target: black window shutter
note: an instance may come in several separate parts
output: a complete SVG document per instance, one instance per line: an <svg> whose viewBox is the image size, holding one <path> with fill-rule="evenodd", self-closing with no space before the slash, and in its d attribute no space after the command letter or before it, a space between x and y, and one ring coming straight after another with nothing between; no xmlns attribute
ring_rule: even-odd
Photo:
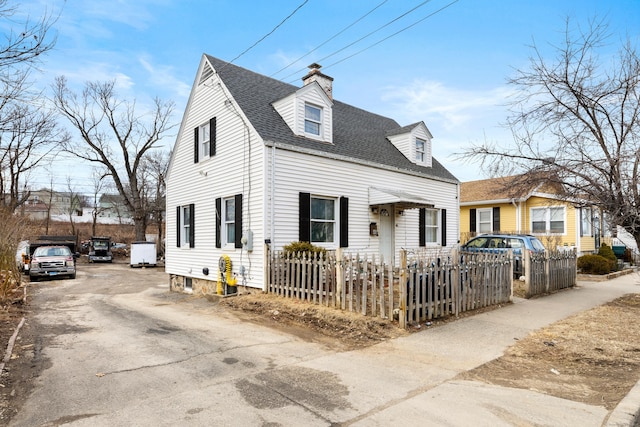
<svg viewBox="0 0 640 427"><path fill-rule="evenodd" d="M181 247L181 205L177 207L176 217L176 221L177 247Z"/></svg>
<svg viewBox="0 0 640 427"><path fill-rule="evenodd" d="M584 236L583 222L584 220L584 210L583 208L579 208L580 214L580 236Z"/></svg>
<svg viewBox="0 0 640 427"><path fill-rule="evenodd" d="M242 248L241 237L242 239L242 202L243 198L242 194L236 194L235 197L235 219L234 217L235 225L235 248Z"/></svg>
<svg viewBox="0 0 640 427"><path fill-rule="evenodd" d="M199 129L197 126L194 130L194 163L198 163L199 161Z"/></svg>
<svg viewBox="0 0 640 427"><path fill-rule="evenodd" d="M501 229L500 222L500 207L494 207L493 210L493 231L498 233Z"/></svg>
<svg viewBox="0 0 640 427"><path fill-rule="evenodd" d="M470 209L470 232L476 232L476 209Z"/></svg>
<svg viewBox="0 0 640 427"><path fill-rule="evenodd" d="M348 205L349 199L346 197L340 197L340 248L348 247L349 243L348 242Z"/></svg>
<svg viewBox="0 0 640 427"><path fill-rule="evenodd" d="M447 229L446 209L442 209L441 212L441 246L444 246L443 247L447 245L446 237Z"/></svg>
<svg viewBox="0 0 640 427"><path fill-rule="evenodd" d="M419 246L422 247L426 246L426 209L424 208L420 208L419 211Z"/></svg>
<svg viewBox="0 0 640 427"><path fill-rule="evenodd" d="M300 192L299 195L299 241L310 242L311 227L310 218L310 193L304 193Z"/></svg>
<svg viewBox="0 0 640 427"><path fill-rule="evenodd" d="M216 117L212 117L209 122L210 130L210 135L209 156L211 157L215 156L216 152Z"/></svg>
<svg viewBox="0 0 640 427"><path fill-rule="evenodd" d="M189 244L190 248L194 248L195 246L195 221L194 208L194 204L190 204L189 206L190 220L189 229L190 237L189 241L190 240Z"/></svg>
<svg viewBox="0 0 640 427"><path fill-rule="evenodd" d="M215 214L216 232L215 243L217 249L222 247L221 224L222 198L215 198Z"/></svg>

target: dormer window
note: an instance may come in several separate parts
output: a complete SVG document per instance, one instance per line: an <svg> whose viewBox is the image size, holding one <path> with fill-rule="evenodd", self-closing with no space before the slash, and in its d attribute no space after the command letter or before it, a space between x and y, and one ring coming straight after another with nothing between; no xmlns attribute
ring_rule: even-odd
<svg viewBox="0 0 640 427"><path fill-rule="evenodd" d="M322 114L322 108L309 104L305 104L305 133L316 136L321 136Z"/></svg>
<svg viewBox="0 0 640 427"><path fill-rule="evenodd" d="M424 163L425 159L425 151L426 141L418 138L416 138L415 143L416 151L415 149L416 156L415 158L418 163Z"/></svg>

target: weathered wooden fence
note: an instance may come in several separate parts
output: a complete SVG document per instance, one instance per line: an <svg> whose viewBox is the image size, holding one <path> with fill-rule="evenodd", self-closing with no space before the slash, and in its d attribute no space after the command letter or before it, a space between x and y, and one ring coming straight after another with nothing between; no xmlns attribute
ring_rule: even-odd
<svg viewBox="0 0 640 427"><path fill-rule="evenodd" d="M544 253L530 253L526 250L524 256L525 274L525 297L527 298L575 286L577 278L577 255L575 250L562 250L558 251L551 251Z"/></svg>
<svg viewBox="0 0 640 427"><path fill-rule="evenodd" d="M324 254L271 252L267 257L269 274L265 288L266 292L368 315L389 318L397 317L401 327L417 322L439 318L509 301L511 297L511 282L512 270L510 257L503 254L458 254L454 251L448 255L440 254L436 257L428 258L414 254L408 260L406 251L401 251L401 262L399 267L387 264L380 256L368 254L345 254L341 250Z"/></svg>

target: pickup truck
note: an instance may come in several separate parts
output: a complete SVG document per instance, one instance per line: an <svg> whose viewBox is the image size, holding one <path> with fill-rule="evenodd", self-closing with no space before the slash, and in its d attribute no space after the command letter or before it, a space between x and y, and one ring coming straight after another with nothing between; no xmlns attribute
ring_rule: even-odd
<svg viewBox="0 0 640 427"><path fill-rule="evenodd" d="M56 246L40 246L35 249L31 257L29 271L29 277L30 281L35 281L43 277L52 277L63 276L74 280L76 276L76 254L72 253L68 246L58 245Z"/></svg>

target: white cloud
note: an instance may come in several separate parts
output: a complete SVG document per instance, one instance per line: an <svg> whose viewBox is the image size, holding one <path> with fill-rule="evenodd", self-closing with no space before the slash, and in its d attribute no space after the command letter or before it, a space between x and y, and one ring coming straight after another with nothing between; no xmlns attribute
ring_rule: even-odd
<svg viewBox="0 0 640 427"><path fill-rule="evenodd" d="M506 119L506 110L505 106L510 92L504 87L499 87L483 91L447 87L440 82L417 80L406 86L387 87L383 91L382 100L391 105L396 113L394 117L403 117L409 121L425 120L431 123L438 123L438 127L448 131L458 131L466 126L475 127L481 121L487 121L486 125L497 125Z"/></svg>
<svg viewBox="0 0 640 427"><path fill-rule="evenodd" d="M178 78L174 75L175 67L166 65L163 66L153 65L147 55L143 55L138 58L138 60L142 66L149 74L149 80L154 86L158 86L164 92L170 92L184 100L188 99L191 89L191 85L186 83Z"/></svg>
<svg viewBox="0 0 640 427"><path fill-rule="evenodd" d="M511 93L509 88L502 86L486 89L475 90L466 88L450 87L440 82L424 80L415 80L409 84L400 86L387 86L382 91L381 99L388 109L386 115L393 118L402 125L423 121L434 135L434 155L455 175L463 181L486 178L485 174L476 167L455 159L455 156L469 148L471 144L482 142L486 140L497 141L508 141L512 135L502 124L506 121L508 112L505 105Z"/></svg>

